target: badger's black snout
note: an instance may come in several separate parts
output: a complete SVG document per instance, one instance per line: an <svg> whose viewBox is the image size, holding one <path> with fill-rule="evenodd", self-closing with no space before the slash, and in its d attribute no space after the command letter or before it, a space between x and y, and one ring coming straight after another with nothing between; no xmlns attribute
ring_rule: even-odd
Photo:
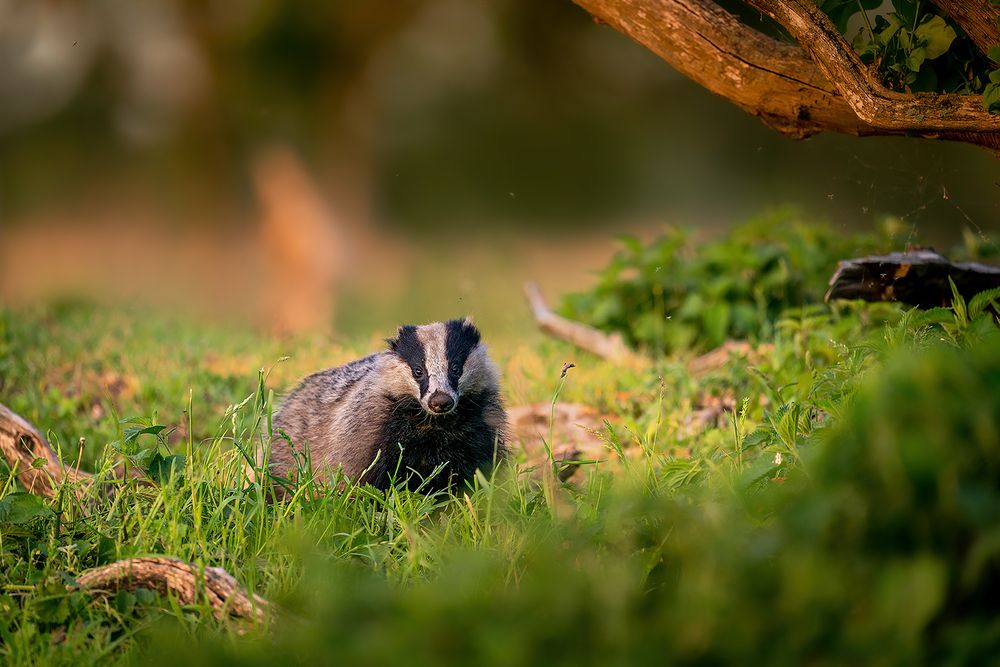
<svg viewBox="0 0 1000 667"><path fill-rule="evenodd" d="M442 414L450 411L455 406L455 400L446 393L440 391L436 391L428 398L428 405L431 411L438 414Z"/></svg>

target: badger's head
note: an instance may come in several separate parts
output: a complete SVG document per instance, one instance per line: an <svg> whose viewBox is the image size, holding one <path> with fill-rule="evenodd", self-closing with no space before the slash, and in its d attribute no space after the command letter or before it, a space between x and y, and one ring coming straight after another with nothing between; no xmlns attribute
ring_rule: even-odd
<svg viewBox="0 0 1000 667"><path fill-rule="evenodd" d="M397 366L404 376L395 384L402 392L412 395L429 415L444 415L454 411L464 396L485 391L496 391L498 386L498 372L488 355L478 330L468 318L419 326L408 325L399 328L396 337L387 341Z"/></svg>

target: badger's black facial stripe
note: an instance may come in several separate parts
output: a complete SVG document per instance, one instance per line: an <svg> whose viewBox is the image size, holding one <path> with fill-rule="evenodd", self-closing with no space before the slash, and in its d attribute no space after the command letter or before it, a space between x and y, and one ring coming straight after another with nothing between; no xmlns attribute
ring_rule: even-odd
<svg viewBox="0 0 1000 667"><path fill-rule="evenodd" d="M470 353L480 342L480 333L473 325L461 320L451 320L446 323L446 357L448 361L448 375L450 384L456 389L465 363Z"/></svg>
<svg viewBox="0 0 1000 667"><path fill-rule="evenodd" d="M420 388L420 395L423 396L427 391L429 384L429 380L426 367L425 351L416 334L416 326L409 325L400 328L397 337L388 341L390 349L400 357L409 365Z"/></svg>

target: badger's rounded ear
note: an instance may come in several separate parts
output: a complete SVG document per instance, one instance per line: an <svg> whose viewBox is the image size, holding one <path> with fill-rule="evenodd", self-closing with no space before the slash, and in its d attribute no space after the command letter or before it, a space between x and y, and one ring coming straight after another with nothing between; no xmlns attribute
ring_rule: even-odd
<svg viewBox="0 0 1000 667"><path fill-rule="evenodd" d="M398 351L400 345L404 340L404 338L409 337L412 339L415 335L416 327L412 325L403 325L398 327L395 337L385 339L389 349L392 351Z"/></svg>
<svg viewBox="0 0 1000 667"><path fill-rule="evenodd" d="M464 319L455 321L462 336L466 338L471 346L474 346L480 342L481 336L480 332L473 321L472 316L466 316Z"/></svg>
<svg viewBox="0 0 1000 667"><path fill-rule="evenodd" d="M404 327L400 325L397 329L395 336L387 338L385 340L389 350L396 351L401 337L403 334Z"/></svg>

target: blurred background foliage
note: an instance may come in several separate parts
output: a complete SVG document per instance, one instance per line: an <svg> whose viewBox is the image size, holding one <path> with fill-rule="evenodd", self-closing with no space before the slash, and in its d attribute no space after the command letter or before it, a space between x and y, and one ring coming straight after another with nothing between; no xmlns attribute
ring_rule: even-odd
<svg viewBox="0 0 1000 667"><path fill-rule="evenodd" d="M713 227L750 216L775 203L794 203L810 216L864 228L887 212L931 234L947 235L968 224L989 228L1000 224L1000 171L993 156L974 148L928 141L820 136L801 143L784 140L754 119L676 74L656 57L608 28L597 25L571 2L407 0L386 7L343 0L287 3L271 0L184 2L179 0L38 2L3 0L0 4L0 213L5 226L26 225L40 213L71 209L80 225L109 207L142 206L171 226L245 224L254 206L247 166L259 150L277 142L300 152L340 214L423 235L461 229L618 227L666 220Z"/></svg>

